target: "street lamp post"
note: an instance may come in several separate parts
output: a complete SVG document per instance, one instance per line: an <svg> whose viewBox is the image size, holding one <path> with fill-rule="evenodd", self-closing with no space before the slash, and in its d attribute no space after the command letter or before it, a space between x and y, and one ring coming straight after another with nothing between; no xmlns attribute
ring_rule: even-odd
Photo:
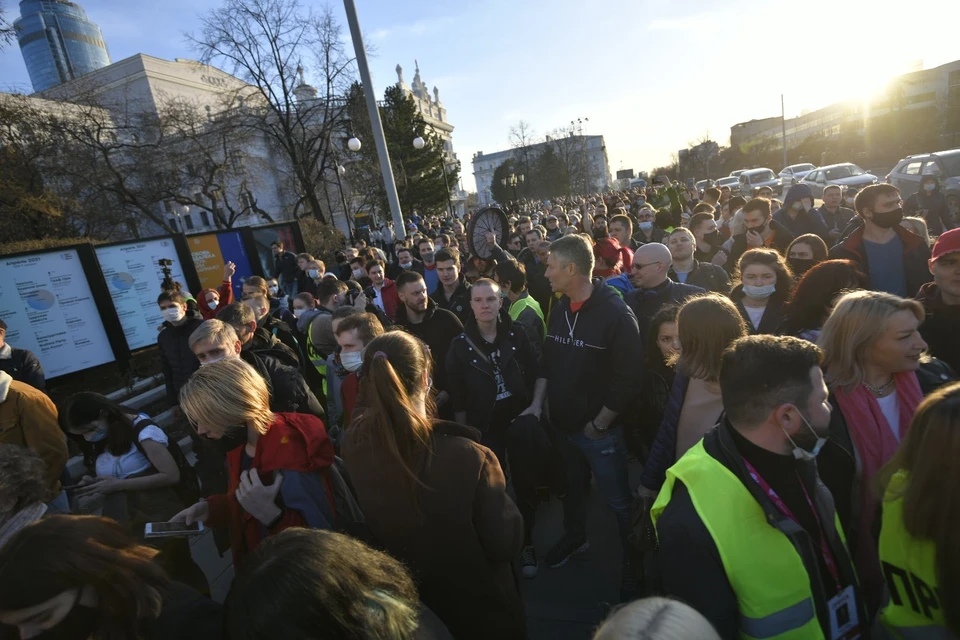
<svg viewBox="0 0 960 640"><path fill-rule="evenodd" d="M345 217L348 227L349 237L351 245L354 243L355 233L355 223L352 223L349 213L342 185L341 177L345 174L346 170L344 166L338 164L335 171L337 182Z"/></svg>
<svg viewBox="0 0 960 640"><path fill-rule="evenodd" d="M451 218L455 217L450 202L450 192L445 163L446 165L443 155L443 151L441 151L440 159L439 163L441 167L444 180L445 194L448 212ZM422 150L425 146L426 142L420 135L413 139L413 147L418 150Z"/></svg>
<svg viewBox="0 0 960 640"><path fill-rule="evenodd" d="M403 240L406 236L400 204L387 147L382 123L372 81L354 0L344 0L344 7L355 51L355 55L376 148L387 198L391 211L397 240ZM360 141L354 137L347 143L353 152L360 149Z"/></svg>
<svg viewBox="0 0 960 640"><path fill-rule="evenodd" d="M515 203L517 200L517 184L523 184L525 180L525 176L522 174L517 175L513 173L506 177L501 179L502 185L512 187Z"/></svg>

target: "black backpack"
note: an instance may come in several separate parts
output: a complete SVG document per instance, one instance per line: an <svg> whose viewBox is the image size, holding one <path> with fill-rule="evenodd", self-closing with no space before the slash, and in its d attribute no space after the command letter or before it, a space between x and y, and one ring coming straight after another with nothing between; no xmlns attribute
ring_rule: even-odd
<svg viewBox="0 0 960 640"><path fill-rule="evenodd" d="M197 474L194 468L190 465L178 443L174 438L168 437L167 449L173 458L178 468L179 474L179 482L173 487L177 496L185 506L191 506L200 500L201 496L200 486ZM146 426L159 426L151 418L141 413L133 422L134 432L134 442L137 449L147 458L139 440L140 433Z"/></svg>

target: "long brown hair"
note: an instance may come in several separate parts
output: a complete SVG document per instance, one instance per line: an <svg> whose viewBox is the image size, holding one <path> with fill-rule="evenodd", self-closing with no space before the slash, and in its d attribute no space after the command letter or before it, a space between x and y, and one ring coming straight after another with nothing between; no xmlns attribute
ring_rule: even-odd
<svg viewBox="0 0 960 640"><path fill-rule="evenodd" d="M913 538L933 540L936 550L936 572L941 606L949 631L960 636L960 546L956 539L956 532L960 527L960 468L956 461L960 456L960 383L955 383L938 390L927 397L918 407L906 436L897 452L878 474L877 480L884 489L891 478L897 471L904 470L909 473L907 483L901 494L888 496L890 500L903 497L903 526Z"/></svg>
<svg viewBox="0 0 960 640"><path fill-rule="evenodd" d="M668 364L675 366L677 372L688 377L702 379L712 382L718 381L722 354L733 342L749 333L745 322L734 304L725 296L715 293L708 293L688 299L680 309L677 319L681 350Z"/></svg>
<svg viewBox="0 0 960 640"><path fill-rule="evenodd" d="M433 422L425 415L421 415L416 407L416 400L423 395L429 395L424 381L432 374L432 359L429 349L422 341L402 331L392 331L373 339L366 347L358 400L359 410L352 426L359 444L379 448L385 448L402 471L407 488L416 505L417 487L426 487L421 478L429 463L429 458L432 453ZM428 405L428 415L432 413Z"/></svg>
<svg viewBox="0 0 960 640"><path fill-rule="evenodd" d="M162 606L161 595L169 581L163 570L152 561L158 551L138 543L116 522L102 517L57 515L45 518L21 530L0 549L0 601L4 610L10 611L22 609L42 603L69 589L93 588L97 594L101 616L99 628L93 637L97 640L127 640L140 637L142 622L158 618Z"/></svg>

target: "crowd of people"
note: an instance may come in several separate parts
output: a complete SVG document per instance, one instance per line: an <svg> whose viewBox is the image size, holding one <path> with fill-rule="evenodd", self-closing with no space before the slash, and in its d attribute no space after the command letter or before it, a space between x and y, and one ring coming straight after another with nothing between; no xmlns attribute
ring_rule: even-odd
<svg viewBox="0 0 960 640"><path fill-rule="evenodd" d="M960 407L954 318L960 319L960 232L938 208L912 202L918 217L906 217L899 190L883 183L856 192L829 186L818 204L805 184L792 187L780 203L769 191L748 199L723 188L697 192L660 177L651 188L506 205L504 234L484 234L485 254L474 254L466 220L413 213L401 235L387 224L326 260L275 244L273 278L247 277L234 301L234 265L224 268L222 286L193 296L175 287L157 297L164 321L158 340L167 400L192 429L195 466L151 416L92 392L75 393L59 409L47 398L37 358L0 342L0 632L20 638L525 638L528 629L519 584L588 550L587 499L595 489L615 517L622 549L619 608L596 630L594 638L960 638L960 545L951 542L960 509L953 497ZM212 529L219 549L231 552L237 574L224 605L210 601L207 579L191 557L188 537L150 537L144 525L167 521ZM538 508L553 495L563 503L563 531L548 549L533 545ZM89 472L73 487L60 483L68 453L65 437L82 453ZM103 499L100 516L67 515L92 497ZM630 465L643 466L638 486L630 485Z"/></svg>

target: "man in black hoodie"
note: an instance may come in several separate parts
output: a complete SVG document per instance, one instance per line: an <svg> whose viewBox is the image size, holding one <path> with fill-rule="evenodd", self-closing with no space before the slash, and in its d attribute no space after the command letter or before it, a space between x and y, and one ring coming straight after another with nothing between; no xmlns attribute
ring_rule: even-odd
<svg viewBox="0 0 960 640"><path fill-rule="evenodd" d="M949 209L945 198L940 189L939 180L936 175L924 175L921 180L920 190L905 200L903 207L905 215L910 216L922 217L926 222L930 235L937 236L954 226L950 216Z"/></svg>
<svg viewBox="0 0 960 640"><path fill-rule="evenodd" d="M543 371L547 381L547 409L567 478L567 495L564 501L564 535L545 557L550 567L561 567L573 555L587 549L584 477L588 467L617 518L626 558L629 511L632 499L627 476L627 463L620 416L637 396L643 352L636 316L616 292L600 279L590 279L595 265L592 248L584 236L571 234L551 244L546 273L552 288L563 296L553 309L543 350ZM630 570L625 566L623 591L632 591Z"/></svg>
<svg viewBox="0 0 960 640"><path fill-rule="evenodd" d="M462 324L466 322L471 313L470 300L470 288L462 271L460 252L453 248L443 248L435 254L435 262L439 281L436 289L432 292L430 297L436 302L441 309L445 309L455 314Z"/></svg>
<svg viewBox="0 0 960 640"><path fill-rule="evenodd" d="M178 407L180 389L200 365L190 348L188 342L189 336L203 321L201 315L188 311L186 302L181 293L166 291L160 294L157 301L164 319L163 327L158 336L158 345L166 390L167 399L173 407Z"/></svg>
<svg viewBox="0 0 960 640"><path fill-rule="evenodd" d="M452 419L453 414L449 404L446 375L446 359L452 340L463 332L463 324L452 312L439 308L435 301L429 298L423 276L417 273L409 271L401 274L396 281L397 290L401 303L398 309L395 324L422 340L430 349L434 367L433 376L433 387L437 392L434 399L441 414Z"/></svg>

